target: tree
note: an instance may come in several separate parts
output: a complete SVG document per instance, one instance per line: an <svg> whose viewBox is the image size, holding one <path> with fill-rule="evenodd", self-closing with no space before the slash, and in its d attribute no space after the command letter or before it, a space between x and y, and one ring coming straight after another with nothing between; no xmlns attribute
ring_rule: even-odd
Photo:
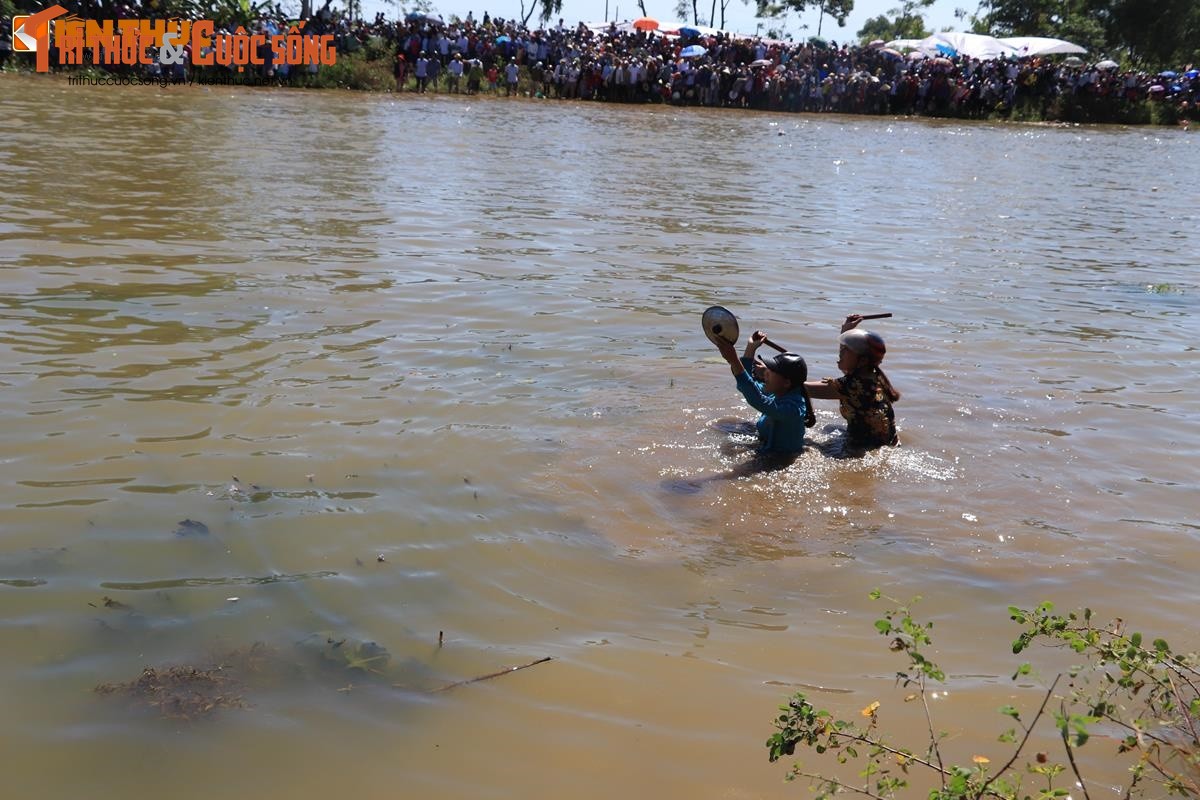
<svg viewBox="0 0 1200 800"><path fill-rule="evenodd" d="M905 29L919 28L921 32L925 30L924 16L918 11L931 7L936 0L904 0L899 8L892 9L891 13L896 14L898 27Z"/></svg>
<svg viewBox="0 0 1200 800"><path fill-rule="evenodd" d="M870 19L858 33L859 40L870 41L874 39L882 39L886 41L905 38L916 39L923 38L931 34L925 27L924 17L918 10L930 7L936 0L905 0L900 6L891 9L887 12L891 17L883 15Z"/></svg>
<svg viewBox="0 0 1200 800"><path fill-rule="evenodd" d="M1128 51L1134 61L1153 67L1175 67L1192 61L1197 53L1197 42L1200 35L1200 7L1192 0L1116 0L1103 4L1109 7L1108 22L1109 39L1119 41Z"/></svg>
<svg viewBox="0 0 1200 800"><path fill-rule="evenodd" d="M854 6L854 0L820 0L817 4L819 12L817 36L821 36L821 30L824 16L828 14L836 21L839 27L844 27L847 18L852 11Z"/></svg>
<svg viewBox="0 0 1200 800"><path fill-rule="evenodd" d="M677 0L674 11L676 15L679 19L687 19L689 13L688 9L690 3L692 23L696 25L702 24L698 14L698 0Z"/></svg>
<svg viewBox="0 0 1200 800"><path fill-rule="evenodd" d="M716 13L718 0L713 0L712 12L711 17L712 21L711 24L720 28L725 29L725 12L732 0L720 0L720 23L718 26L716 22L717 17Z"/></svg>
<svg viewBox="0 0 1200 800"><path fill-rule="evenodd" d="M853 9L855 0L756 0L756 16L766 18L776 18L781 17L793 11L800 15L810 7L815 7L819 12L818 35L823 17L827 14L836 20L839 26L844 26L846 19ZM727 4L722 0L722 9Z"/></svg>
<svg viewBox="0 0 1200 800"><path fill-rule="evenodd" d="M533 15L535 11L538 11L538 18L542 23L546 23L556 15L561 14L562 8L562 0L532 0L528 10L526 12L524 0L521 0L522 25L527 26L530 19Z"/></svg>
<svg viewBox="0 0 1200 800"><path fill-rule="evenodd" d="M1061 38L1081 45L1093 53L1126 53L1133 62L1152 68L1176 66L1192 62L1198 54L1197 43L1200 39L1200 6L1192 0L982 0L975 18L975 30L996 35L1034 35Z"/></svg>
<svg viewBox="0 0 1200 800"><path fill-rule="evenodd" d="M1061 24L1067 4L1060 0L985 0L981 3L979 17L988 31L997 36L1054 36Z"/></svg>

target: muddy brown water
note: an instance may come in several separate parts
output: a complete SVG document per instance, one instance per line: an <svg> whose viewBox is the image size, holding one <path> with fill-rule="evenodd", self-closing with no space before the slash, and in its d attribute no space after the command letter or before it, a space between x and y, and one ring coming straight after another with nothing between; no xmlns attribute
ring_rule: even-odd
<svg viewBox="0 0 1200 800"><path fill-rule="evenodd" d="M1038 681L1014 687L1007 604L1087 605L1194 648L1200 533L1200 401L1196 400L1198 139L1175 129L1052 128L336 93L82 87L10 76L0 80L0 365L4 390L0 560L0 746L8 790L37 797L524 797L796 797L762 748L778 703L800 688L844 714L880 698L906 736L923 730L890 681L899 664L873 629L872 587L919 603L952 680L932 705L956 755L999 755L1000 704L1037 702ZM721 479L748 458L737 436L711 427L718 418L750 415L699 328L700 310L717 302L806 356L815 376L833 375L837 324L848 311L895 313L872 326L887 338L903 447L857 459L836 458L840 418L823 402L811 450L785 471ZM284 647L322 629L376 641L393 653L403 679L424 688L552 655L551 663L439 694L284 676L248 707L189 724L125 710L91 688L258 640Z"/></svg>

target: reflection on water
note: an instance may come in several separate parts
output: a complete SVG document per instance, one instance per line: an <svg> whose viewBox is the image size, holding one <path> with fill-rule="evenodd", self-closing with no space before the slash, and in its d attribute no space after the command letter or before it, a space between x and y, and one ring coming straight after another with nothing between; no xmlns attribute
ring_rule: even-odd
<svg viewBox="0 0 1200 800"><path fill-rule="evenodd" d="M0 636L10 701L0 735L13 792L43 796L205 795L217 780L231 793L569 797L775 795L780 777L759 749L780 698L797 687L817 687L857 710L897 668L875 638L869 589L924 596L945 665L960 677L938 720L967 741L1008 684L1008 603L1085 604L1163 632L1191 630L1200 406L1184 384L1196 369L1197 282L1179 254L1196 250L1195 149L1179 131L1063 129L707 112L293 92L73 91L51 81L6 78L0 133L0 246L5 530L0 535ZM848 311L895 313L875 326L887 339L903 445L848 459L836 406L820 403L808 450L788 464L761 464L737 421L751 416L699 328L699 310L717 302L806 357L817 379L835 371L837 325ZM197 726L120 712L91 689L257 643L285 652L323 631L384 646L413 681L402 688L305 674ZM432 696L423 690L547 657L537 668ZM110 155L67 159L46 156L47 140L60 152Z"/></svg>

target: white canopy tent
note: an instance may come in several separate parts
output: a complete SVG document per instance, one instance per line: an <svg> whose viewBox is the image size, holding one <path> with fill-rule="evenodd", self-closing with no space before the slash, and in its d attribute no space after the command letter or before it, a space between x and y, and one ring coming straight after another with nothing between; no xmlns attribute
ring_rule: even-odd
<svg viewBox="0 0 1200 800"><path fill-rule="evenodd" d="M979 59L989 59L1013 56L1018 58L1056 54L1082 54L1087 52L1084 48L1064 40L1044 37L1012 37L999 39L991 36L962 32L940 32L921 40L909 39L898 39L886 43L886 47L901 50L917 50L928 56L957 54Z"/></svg>
<svg viewBox="0 0 1200 800"><path fill-rule="evenodd" d="M921 41L917 48L928 55L951 55L956 54L982 60L1005 57L1016 54L1016 49L991 36L961 32L940 32ZM947 47L954 52L947 53Z"/></svg>
<svg viewBox="0 0 1200 800"><path fill-rule="evenodd" d="M1018 57L1027 57L1057 54L1086 54L1086 49L1080 46L1064 40L1044 37L1009 37L998 40L1016 49Z"/></svg>
<svg viewBox="0 0 1200 800"><path fill-rule="evenodd" d="M885 43L884 47L900 50L915 50L919 48L923 40L917 39L897 39Z"/></svg>

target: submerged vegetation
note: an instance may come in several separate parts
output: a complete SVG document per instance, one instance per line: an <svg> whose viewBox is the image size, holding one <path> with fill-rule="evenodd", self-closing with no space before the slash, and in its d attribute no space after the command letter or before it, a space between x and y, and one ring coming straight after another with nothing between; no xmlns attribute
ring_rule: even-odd
<svg viewBox="0 0 1200 800"><path fill-rule="evenodd" d="M967 765L947 762L942 745L946 735L936 731L928 700L933 686L947 682L944 670L930 658L932 624L915 620L909 607L888 598L895 605L874 623L893 651L907 655L908 663L897 675L898 683L914 692L906 699L921 702L929 733L920 744L889 739L881 729L880 703L872 703L861 711L861 719L847 720L815 707L803 693L794 694L775 721L776 733L766 742L771 762L793 755L798 745L857 769L858 782L794 765L787 778L808 777L820 799L845 791L878 800L901 797L917 774L933 783L928 800L1051 800L1080 792L1085 799L1091 797L1079 751L1095 737L1115 746L1115 756L1126 761L1130 775L1122 796L1127 799L1159 793L1200 798L1200 662L1196 654L1176 653L1163 638L1147 643L1141 633L1127 631L1122 620L1096 626L1090 609L1058 616L1049 602L1030 610L1010 606L1008 615L1022 628L1011 648L1018 655L1035 643L1058 645L1079 656L1081 663L1052 678L1037 708L1022 710L1010 704L997 709L1004 725L996 738L1012 750L996 767L988 757L975 755ZM1038 738L1057 741L1062 749L1057 757L1046 751L1029 752ZM1017 666L1013 680L1036 675L1030 662Z"/></svg>
<svg viewBox="0 0 1200 800"><path fill-rule="evenodd" d="M192 720L210 716L219 711L251 707L248 697L290 677L310 675L319 681L341 690L353 685L352 681L369 678L387 678L391 676L391 653L376 642L356 640L322 632L305 638L294 648L282 649L260 642L223 652L200 663L145 667L139 677L129 681L102 684L94 688L98 694L124 697L134 706L148 706L166 718Z"/></svg>
<svg viewBox="0 0 1200 800"><path fill-rule="evenodd" d="M146 705L157 710L162 716L177 719L192 719L209 715L218 710L245 707L244 694L245 688L239 679L221 667L168 666L160 668L146 667L138 678L129 682L101 684L94 690L98 693L124 696L136 705Z"/></svg>
<svg viewBox="0 0 1200 800"><path fill-rule="evenodd" d="M278 648L261 642L227 651L198 663L145 667L139 676L129 681L100 684L94 688L95 693L123 698L134 708L151 708L164 718L192 721L209 717L218 712L252 707L250 698L289 678L307 678L342 693L370 686L428 694L437 693L502 676L550 661L550 656L471 678L446 683L435 680L429 665L412 658L396 662L386 648L375 642L344 637L321 631L302 639L292 648Z"/></svg>

